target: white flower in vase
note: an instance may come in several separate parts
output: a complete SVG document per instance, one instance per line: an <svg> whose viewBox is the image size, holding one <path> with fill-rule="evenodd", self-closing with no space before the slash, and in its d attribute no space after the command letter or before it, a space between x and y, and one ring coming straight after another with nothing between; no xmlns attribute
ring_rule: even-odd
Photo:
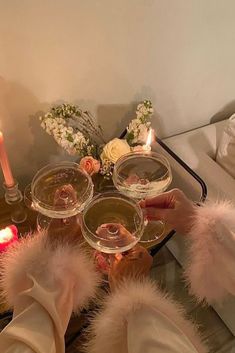
<svg viewBox="0 0 235 353"><path fill-rule="evenodd" d="M111 163L116 163L116 162L119 158L125 154L129 153L131 150L129 145L126 140L124 140L117 138L115 138L109 142L104 146L103 151L101 154L101 160L103 161L107 160L113 162Z"/></svg>

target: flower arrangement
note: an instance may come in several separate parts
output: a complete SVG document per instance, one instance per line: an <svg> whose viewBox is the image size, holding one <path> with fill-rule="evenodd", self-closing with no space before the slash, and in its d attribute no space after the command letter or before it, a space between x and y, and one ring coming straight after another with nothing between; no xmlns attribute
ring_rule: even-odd
<svg viewBox="0 0 235 353"><path fill-rule="evenodd" d="M132 119L130 123L127 127L127 132L124 139L115 138L108 142L104 140L102 129L88 111L82 111L78 106L65 103L61 105L52 108L45 115L40 117L42 128L55 139L55 141L71 155L77 155L81 158L80 162L80 166L84 169L91 175L99 172L106 177L111 177L113 166L121 156L133 150L140 149L146 140L148 132L151 127L151 119L153 112L152 101L146 100L137 105L136 118Z"/></svg>

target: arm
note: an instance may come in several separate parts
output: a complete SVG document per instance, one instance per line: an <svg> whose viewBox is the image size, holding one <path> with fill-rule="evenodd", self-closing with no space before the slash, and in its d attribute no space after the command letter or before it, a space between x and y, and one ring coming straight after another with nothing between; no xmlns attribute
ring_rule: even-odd
<svg viewBox="0 0 235 353"><path fill-rule="evenodd" d="M142 280L132 279L128 279L114 292L108 297L101 312L94 320L91 326L91 338L87 349L87 353L121 353L190 353L207 352L207 348L203 344L197 331L195 326L189 321L185 319L182 307L160 291L149 279Z"/></svg>
<svg viewBox="0 0 235 353"><path fill-rule="evenodd" d="M87 353L121 353L189 353L207 352L206 348L202 343L194 325L184 318L182 307L177 304L168 296L160 291L157 287L147 276L152 263L151 257L146 250L140 247L135 247L128 255L124 255L120 260L115 260L111 267L109 278L110 285L112 292L106 300L104 304L103 309L93 320L90 330L91 337L87 349Z"/></svg>
<svg viewBox="0 0 235 353"><path fill-rule="evenodd" d="M91 261L82 248L73 242L55 241L43 232L25 239L11 247L1 258L1 286L3 290L4 299L10 306L14 307L13 321L0 333L0 343L1 353L25 352L49 353L64 352L64 335L72 311L78 311L87 305L89 299L94 297L99 279Z"/></svg>
<svg viewBox="0 0 235 353"><path fill-rule="evenodd" d="M235 266L235 208L227 202L219 202L221 203L203 205L196 208L192 221L192 227L187 235L188 241L188 260L186 264L185 276L189 285L191 292L195 294L200 301L205 299L208 303L219 302L224 300L228 294L235 295L235 274L234 270Z"/></svg>
<svg viewBox="0 0 235 353"><path fill-rule="evenodd" d="M188 259L185 274L191 292L196 295L199 301L204 300L210 303L217 301L221 301L229 294L235 295L235 208L229 202L221 202L201 205L201 207L196 206L177 188L141 203L149 219L161 219L166 221L177 231L185 236L185 241L188 247Z"/></svg>

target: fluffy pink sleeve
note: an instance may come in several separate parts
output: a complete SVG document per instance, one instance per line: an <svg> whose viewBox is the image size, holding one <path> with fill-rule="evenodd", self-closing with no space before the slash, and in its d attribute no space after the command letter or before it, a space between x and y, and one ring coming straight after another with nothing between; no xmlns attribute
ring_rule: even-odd
<svg viewBox="0 0 235 353"><path fill-rule="evenodd" d="M91 256L87 255L84 249L80 245L58 242L51 244L45 234L39 233L20 241L12 246L1 258L1 292L4 302L15 308L12 321L4 329L0 335L0 352L10 352L64 353L64 336L72 311L78 311L88 304L89 300L94 298L99 281L99 277L95 270Z"/></svg>
<svg viewBox="0 0 235 353"><path fill-rule="evenodd" d="M189 236L189 252L186 267L185 276L189 286L190 291L195 294L199 301L205 300L209 303L222 301L229 294L235 295L235 209L228 201L206 205L197 208L193 226Z"/></svg>
<svg viewBox="0 0 235 353"><path fill-rule="evenodd" d="M106 299L104 303L103 308L93 319L90 328L90 339L85 352L88 353L146 353L174 353L178 352L183 353L204 353L208 352L207 346L203 343L195 325L185 318L184 310L181 305L176 303L166 294L160 291L156 285L149 278L142 280L128 279L122 283L116 292L110 294Z"/></svg>

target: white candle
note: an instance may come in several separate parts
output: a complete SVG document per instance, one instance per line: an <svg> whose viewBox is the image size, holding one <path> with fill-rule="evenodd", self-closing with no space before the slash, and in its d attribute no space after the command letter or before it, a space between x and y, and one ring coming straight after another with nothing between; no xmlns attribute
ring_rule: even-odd
<svg viewBox="0 0 235 353"><path fill-rule="evenodd" d="M4 177L6 186L9 187L13 186L14 185L14 181L11 170L10 165L8 159L7 153L5 147L4 140L2 132L0 132L0 162Z"/></svg>

